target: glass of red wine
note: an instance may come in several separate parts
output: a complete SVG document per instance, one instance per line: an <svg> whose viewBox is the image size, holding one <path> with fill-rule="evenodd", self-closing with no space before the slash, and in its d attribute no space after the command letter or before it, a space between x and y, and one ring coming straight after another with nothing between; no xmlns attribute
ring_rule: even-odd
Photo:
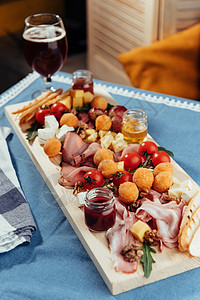
<svg viewBox="0 0 200 300"><path fill-rule="evenodd" d="M41 75L44 79L45 83L45 87L38 91L34 92L33 98L37 97L43 91L46 89L53 89L52 84L52 75L56 73L63 65L67 56L68 48L66 33L63 22L60 16L50 13L43 13L30 16L25 19L25 25L22 37L23 37L23 43L24 55L26 60L32 69Z"/></svg>

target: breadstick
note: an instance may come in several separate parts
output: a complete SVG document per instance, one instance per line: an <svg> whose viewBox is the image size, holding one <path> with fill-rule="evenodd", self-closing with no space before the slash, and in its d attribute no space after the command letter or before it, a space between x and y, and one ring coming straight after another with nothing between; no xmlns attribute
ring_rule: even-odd
<svg viewBox="0 0 200 300"><path fill-rule="evenodd" d="M19 122L20 124L28 122L35 114L38 108L45 104L51 100L52 100L62 93L63 90L61 89L57 89L56 91L52 93L47 97L31 107L22 113L19 118Z"/></svg>
<svg viewBox="0 0 200 300"><path fill-rule="evenodd" d="M51 90L48 90L44 92L40 94L40 95L27 105L20 109L16 111L12 112L12 114L17 114L21 113L35 105L47 97L52 93Z"/></svg>
<svg viewBox="0 0 200 300"><path fill-rule="evenodd" d="M51 100L49 100L49 101L44 104L48 106L49 106L55 103L60 101L71 94L70 93L69 91L72 89L70 89L65 92L59 95L55 98Z"/></svg>

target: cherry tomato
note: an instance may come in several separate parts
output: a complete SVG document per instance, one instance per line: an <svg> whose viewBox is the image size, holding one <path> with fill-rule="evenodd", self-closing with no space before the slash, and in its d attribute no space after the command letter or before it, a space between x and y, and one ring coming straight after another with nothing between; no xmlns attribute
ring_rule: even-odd
<svg viewBox="0 0 200 300"><path fill-rule="evenodd" d="M131 152L126 154L122 157L121 161L124 161L124 169L128 171L129 169L132 170L136 168L142 163L142 159L140 155L139 154L135 152Z"/></svg>
<svg viewBox="0 0 200 300"><path fill-rule="evenodd" d="M153 142L149 141L144 141L146 142L141 143L139 147L139 154L144 157L146 158L150 155L151 157L156 151L157 153L158 149L157 145Z"/></svg>
<svg viewBox="0 0 200 300"><path fill-rule="evenodd" d="M115 186L119 187L119 185L123 183L129 181L127 182L132 182L132 175L127 171L118 171L117 173L113 174L113 182Z"/></svg>
<svg viewBox="0 0 200 300"><path fill-rule="evenodd" d="M63 113L68 112L68 108L62 103L60 102L56 102L58 103L54 103L51 107L50 110L52 115L53 114L56 118L58 120L60 120L61 116L62 118Z"/></svg>
<svg viewBox="0 0 200 300"><path fill-rule="evenodd" d="M164 151L158 151L154 153L152 158L152 162L154 166L156 166L161 163L166 162L170 162L170 156Z"/></svg>
<svg viewBox="0 0 200 300"><path fill-rule="evenodd" d="M50 115L52 114L50 113L49 109L39 109L36 113L36 119L39 124L43 126L44 124L45 116Z"/></svg>
<svg viewBox="0 0 200 300"><path fill-rule="evenodd" d="M103 176L101 172L96 170L92 170L85 173L85 175L83 177L83 184L86 189L90 190L94 188L101 187L103 184Z"/></svg>

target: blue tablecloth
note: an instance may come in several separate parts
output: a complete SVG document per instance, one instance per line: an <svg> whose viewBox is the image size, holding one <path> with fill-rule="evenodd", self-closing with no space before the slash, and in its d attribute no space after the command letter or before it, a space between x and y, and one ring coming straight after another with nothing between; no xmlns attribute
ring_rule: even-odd
<svg viewBox="0 0 200 300"><path fill-rule="evenodd" d="M23 299L93 299L146 299L200 299L200 268L196 269L114 296L110 292L72 228L50 192L41 176L24 148L15 133L8 140L8 145L12 160L20 183L36 221L38 229L33 236L29 245L20 246L9 252L0 255L0 299L6 300ZM105 87L118 103L129 108L140 108L147 112L149 128L148 132L160 145L174 152L176 162L200 185L200 106L199 102L149 92L96 80L95 83ZM42 80L35 73L31 73L19 83L0 96L0 126L11 126L4 115L4 107L7 105L30 100L32 92L42 84ZM60 72L54 77L56 87L61 87L66 91L70 86L72 75Z"/></svg>

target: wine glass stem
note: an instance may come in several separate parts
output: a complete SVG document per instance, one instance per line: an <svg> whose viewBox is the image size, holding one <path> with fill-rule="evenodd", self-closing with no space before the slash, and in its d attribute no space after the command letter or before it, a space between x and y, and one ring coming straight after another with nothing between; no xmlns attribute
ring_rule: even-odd
<svg viewBox="0 0 200 300"><path fill-rule="evenodd" d="M51 89L52 91L56 91L55 90L52 86L52 79L50 75L46 76L48 77L44 77L45 85L45 90L47 90Z"/></svg>

